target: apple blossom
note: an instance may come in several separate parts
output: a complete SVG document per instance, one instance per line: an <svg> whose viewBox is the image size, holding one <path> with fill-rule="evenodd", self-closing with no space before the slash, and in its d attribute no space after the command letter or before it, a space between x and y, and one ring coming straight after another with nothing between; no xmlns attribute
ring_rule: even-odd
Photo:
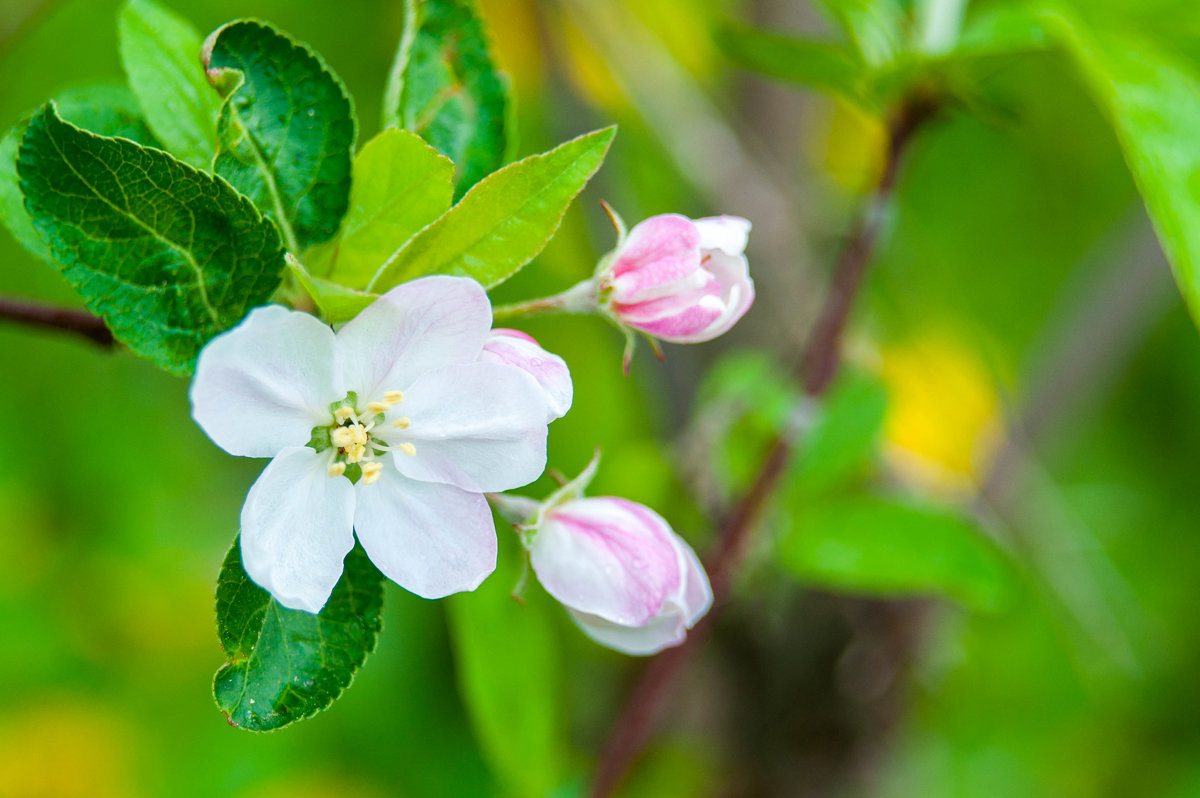
<svg viewBox="0 0 1200 798"><path fill-rule="evenodd" d="M695 343L710 340L729 330L745 313L754 300L754 289L744 252L751 226L747 220L733 215L692 220L674 213L650 217L634 227L605 260L598 274L600 302L618 322L665 341L680 343Z"/></svg>
<svg viewBox="0 0 1200 798"><path fill-rule="evenodd" d="M546 590L567 608L575 623L596 642L629 654L648 655L683 642L687 631L708 611L713 598L708 578L693 550L657 513L642 505L617 497L589 497L547 502L541 510L529 544L532 567Z"/></svg>
<svg viewBox="0 0 1200 798"><path fill-rule="evenodd" d="M503 363L517 367L529 373L543 389L547 405L548 422L566 415L571 406L573 397L573 386L569 370L563 359L542 349L535 339L520 331L503 328L497 328L492 330L484 344L481 359L485 361Z"/></svg>
<svg viewBox="0 0 1200 798"><path fill-rule="evenodd" d="M497 544L493 522L483 493L521 486L540 476L546 462L547 403L536 379L519 367L480 359L491 324L491 307L483 288L471 279L439 276L413 280L386 293L336 333L311 315L276 306L256 308L235 328L212 339L200 354L190 393L194 418L216 445L237 456L273 458L250 490L241 513L241 547L245 572L284 606L316 613L323 607L341 574L343 560L357 538L375 565L388 577L415 594L431 599L475 588L494 570Z"/></svg>

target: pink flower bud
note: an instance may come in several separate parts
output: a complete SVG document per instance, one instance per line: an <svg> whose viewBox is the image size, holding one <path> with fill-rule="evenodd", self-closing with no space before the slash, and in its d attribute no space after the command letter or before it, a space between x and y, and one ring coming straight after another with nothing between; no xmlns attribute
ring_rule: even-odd
<svg viewBox="0 0 1200 798"><path fill-rule="evenodd" d="M607 289L608 308L620 322L668 342L685 343L705 342L729 330L753 303L754 289L744 252L751 224L740 217L724 216L694 220L675 214L654 216L635 226L614 254L601 279L602 292Z"/></svg>
<svg viewBox="0 0 1200 798"><path fill-rule="evenodd" d="M628 654L648 655L683 642L687 632L708 610L713 599L708 579L693 550L670 527L663 518L645 506L615 497L576 498L544 511L530 546L532 566L545 589L566 607L579 627L597 642Z"/></svg>
<svg viewBox="0 0 1200 798"><path fill-rule="evenodd" d="M573 399L573 385L568 367L562 358L543 349L534 338L517 330L498 328L492 330L485 342L480 358L484 361L496 362L518 367L533 376L543 391L547 404L547 421L552 421L565 415L571 407Z"/></svg>

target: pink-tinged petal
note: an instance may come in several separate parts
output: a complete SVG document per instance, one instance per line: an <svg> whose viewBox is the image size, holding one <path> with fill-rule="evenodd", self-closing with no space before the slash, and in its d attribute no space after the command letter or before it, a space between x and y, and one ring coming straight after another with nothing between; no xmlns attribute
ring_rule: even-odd
<svg viewBox="0 0 1200 798"><path fill-rule="evenodd" d="M702 250L718 250L730 256L741 256L746 248L752 224L744 218L726 215L717 217L710 217L699 219L694 222L700 234L699 245Z"/></svg>
<svg viewBox="0 0 1200 798"><path fill-rule="evenodd" d="M635 226L616 255L610 267L611 283L614 301L633 302L652 297L667 286L686 279L698 269L700 264L699 233L692 221L675 213L650 218Z"/></svg>
<svg viewBox="0 0 1200 798"><path fill-rule="evenodd" d="M722 294L721 298L724 308L723 314L696 338L686 342L690 343L709 340L725 333L748 311L755 298L755 291L753 282L749 275L748 263L744 257L727 255L719 251L713 251L703 265L722 285Z"/></svg>
<svg viewBox="0 0 1200 798"><path fill-rule="evenodd" d="M408 442L416 448L412 456L399 451L392 455L398 470L410 479L451 484L472 492L496 492L522 486L538 478L545 469L547 425L545 394L533 377L518 368L498 363L479 362L428 372L406 390L404 401L392 410L378 433L391 445ZM407 428L397 431L391 421L402 416L410 420Z"/></svg>
<svg viewBox="0 0 1200 798"><path fill-rule="evenodd" d="M680 597L681 616L687 628L694 626L708 611L712 607L713 595L708 576L691 546L675 534L676 546L682 556L684 572L684 589Z"/></svg>
<svg viewBox="0 0 1200 798"><path fill-rule="evenodd" d="M241 548L244 568L251 579L266 590L281 604L290 608L315 613L320 611L340 578L345 557L353 547L354 488L345 477L327 477L329 458L306 447L292 447L283 450L271 461L251 488L241 513Z"/></svg>
<svg viewBox="0 0 1200 798"><path fill-rule="evenodd" d="M493 330L485 343L481 358L485 362L495 362L517 367L531 375L542 388L547 403L547 421L552 421L565 415L570 409L573 399L573 385L568 367L562 358L546 351L531 337L519 331L502 328Z"/></svg>
<svg viewBox="0 0 1200 798"><path fill-rule="evenodd" d="M549 593L571 609L624 626L642 626L657 616L667 601L682 589L682 576L671 530L667 522L648 508L619 498L598 497L572 500L546 513L531 546L531 563L540 581Z"/></svg>
<svg viewBox="0 0 1200 798"><path fill-rule="evenodd" d="M405 390L422 374L448 365L473 362L478 358L491 325L491 306L483 287L472 279L432 275L405 283L388 292L339 330L336 343L344 382L348 389L356 391L361 404L381 399L387 391Z"/></svg>
<svg viewBox="0 0 1200 798"><path fill-rule="evenodd" d="M329 422L328 405L345 394L335 372L333 332L315 317L274 305L254 309L238 326L212 339L201 351L190 391L193 418L214 442L232 455L269 458L288 446L300 446L309 440L313 426Z"/></svg>
<svg viewBox="0 0 1200 798"><path fill-rule="evenodd" d="M688 627L678 613L671 613L653 619L641 626L625 626L611 622L597 616L568 609L570 615L580 629L597 643L629 655L640 656L652 655L666 648L678 645L684 641Z"/></svg>
<svg viewBox="0 0 1200 798"><path fill-rule="evenodd" d="M358 498L355 522L357 536L373 563L389 578L410 592L428 599L440 598L457 592L472 591L496 568L497 539L491 512L484 497L449 485L411 480L386 467L379 480L369 485L360 482L356 487Z"/></svg>

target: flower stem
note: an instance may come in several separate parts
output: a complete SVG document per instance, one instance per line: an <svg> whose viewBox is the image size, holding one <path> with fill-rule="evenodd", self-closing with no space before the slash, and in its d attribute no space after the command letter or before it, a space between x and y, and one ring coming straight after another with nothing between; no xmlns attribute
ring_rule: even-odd
<svg viewBox="0 0 1200 798"><path fill-rule="evenodd" d="M42 305L9 298L0 297L0 320L6 320L26 325L54 329L77 334L104 348L111 348L115 346L115 339L103 320L86 311Z"/></svg>
<svg viewBox="0 0 1200 798"><path fill-rule="evenodd" d="M559 294L523 302L504 305L493 308L493 321L501 321L524 318L553 313L566 313L585 314L598 312L598 290L593 280L588 279Z"/></svg>

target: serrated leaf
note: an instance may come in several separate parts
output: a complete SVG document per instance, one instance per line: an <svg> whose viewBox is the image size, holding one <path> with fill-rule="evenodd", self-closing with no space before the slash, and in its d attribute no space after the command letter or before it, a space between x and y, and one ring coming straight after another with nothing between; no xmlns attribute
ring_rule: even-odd
<svg viewBox="0 0 1200 798"><path fill-rule="evenodd" d="M212 336L238 323L250 308L267 302L280 281L284 258L275 227L227 183L179 162L163 151L141 147L130 140L96 136L60 119L51 102L31 119L20 149L18 169L31 220L70 282L94 313L102 317L118 339L164 368L179 373L189 372L201 347Z"/></svg>
<svg viewBox="0 0 1200 798"><path fill-rule="evenodd" d="M758 72L780 80L806 85L827 93L838 95L861 105L867 104L862 80L864 69L855 52L844 44L801 39L790 36L735 26L728 26L718 31L717 40L722 49L733 62L742 68Z"/></svg>
<svg viewBox="0 0 1200 798"><path fill-rule="evenodd" d="M1200 147L1196 146L1200 123L1200 71L1128 33L1119 35L1089 30L1082 22L1064 17L1051 18L1052 30L1068 43L1099 102L1108 110L1127 162L1193 319L1200 323L1200 199L1196 190L1200 183Z"/></svg>
<svg viewBox="0 0 1200 798"><path fill-rule="evenodd" d="M252 200L279 226L286 248L296 254L335 235L349 204L352 153L356 134L356 123L350 98L341 82L313 51L265 23L247 20L234 22L217 30L206 45L205 62L210 81L226 96L218 121L218 151L214 170Z"/></svg>
<svg viewBox="0 0 1200 798"><path fill-rule="evenodd" d="M127 138L148 146L159 146L141 117L137 100L125 86L102 84L74 88L62 92L54 98L59 112L64 118L82 128L101 135ZM27 126L27 119L22 119L0 139L0 219L18 242L34 256L53 263L49 249L35 229L25 208L17 171L18 151Z"/></svg>
<svg viewBox="0 0 1200 798"><path fill-rule="evenodd" d="M945 595L973 608L991 610L1000 608L1011 595L1013 573L1004 555L980 530L954 514L885 498L858 495L814 501L805 498L789 507L792 524L778 544L778 560L784 568L808 583L832 590L875 595Z"/></svg>
<svg viewBox="0 0 1200 798"><path fill-rule="evenodd" d="M887 409L887 391L879 381L860 374L845 372L838 380L817 410L812 425L799 443L794 471L795 487L811 494L829 489L862 471L869 465L878 445Z"/></svg>
<svg viewBox="0 0 1200 798"><path fill-rule="evenodd" d="M327 323L334 324L351 320L379 297L377 295L349 288L325 279L314 277L301 266L289 259L288 266L306 292L316 304L322 317Z"/></svg>
<svg viewBox="0 0 1200 798"><path fill-rule="evenodd" d="M400 127L416 133L452 160L458 169L456 199L477 182L503 164L510 143L507 81L499 72L490 53L487 32L473 0L404 0L405 26L385 92L383 113L384 127Z"/></svg>
<svg viewBox="0 0 1200 798"><path fill-rule="evenodd" d="M208 83L200 59L202 41L199 32L184 19L149 0L129 0L119 15L119 43L121 59L131 87L139 102L147 123L167 149L183 161L203 170L211 170L217 144L216 122L221 100Z"/></svg>
<svg viewBox="0 0 1200 798"><path fill-rule="evenodd" d="M460 691L485 756L509 795L534 797L548 795L561 781L565 771L565 726L562 708L562 666L553 614L557 610L539 587L531 584L522 604L510 596L520 577L522 553L513 538L509 547L502 546L496 572L475 591L451 596L446 603Z"/></svg>
<svg viewBox="0 0 1200 798"><path fill-rule="evenodd" d="M305 255L305 265L312 274L323 275L328 281L354 289L365 288L382 264L414 235L447 211L452 205L454 164L411 132L393 129L382 132L366 144L354 159L350 206L338 237Z"/></svg>
<svg viewBox="0 0 1200 798"><path fill-rule="evenodd" d="M312 716L330 706L351 683L357 670L374 649L382 626L383 578L359 545L345 558L343 574L320 615L285 608L249 579L243 568L237 540L223 563L217 586L217 630L228 660L215 674L213 689L215 701L232 725L252 731L272 731Z"/></svg>
<svg viewBox="0 0 1200 798"><path fill-rule="evenodd" d="M602 163L615 133L613 126L578 137L550 151L515 162L477 183L449 212L414 236L384 264L368 288L380 294L400 283L427 274L448 274L472 277L489 288L502 282L535 257L552 237L568 207Z"/></svg>

